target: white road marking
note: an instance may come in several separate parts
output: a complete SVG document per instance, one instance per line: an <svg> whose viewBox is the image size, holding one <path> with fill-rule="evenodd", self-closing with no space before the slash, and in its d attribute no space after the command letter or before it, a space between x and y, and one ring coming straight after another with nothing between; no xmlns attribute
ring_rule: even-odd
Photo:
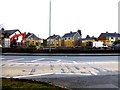
<svg viewBox="0 0 120 90"><path fill-rule="evenodd" d="M61 60L56 61L59 62L61 62Z"/></svg>
<svg viewBox="0 0 120 90"><path fill-rule="evenodd" d="M90 71L91 74L96 75L98 74L93 71Z"/></svg>
<svg viewBox="0 0 120 90"><path fill-rule="evenodd" d="M74 61L72 62L76 64L78 62Z"/></svg>
<svg viewBox="0 0 120 90"><path fill-rule="evenodd" d="M10 77L4 77L7 78L12 78Z"/></svg>
<svg viewBox="0 0 120 90"><path fill-rule="evenodd" d="M46 58L39 58L41 59L37 59L30 62L32 62L41 61L39 60L44 60Z"/></svg>
<svg viewBox="0 0 120 90"><path fill-rule="evenodd" d="M54 73L54 74L67 75L87 75L85 76L90 75L92 74L88 73L84 73L86 74L78 73Z"/></svg>
<svg viewBox="0 0 120 90"><path fill-rule="evenodd" d="M3 76L0 76L0 78L3 78Z"/></svg>
<svg viewBox="0 0 120 90"><path fill-rule="evenodd" d="M7 60L8 62L11 61L9 62L14 61L23 60L25 58L19 58L17 59Z"/></svg>
<svg viewBox="0 0 120 90"><path fill-rule="evenodd" d="M0 58L1 60L6 58Z"/></svg>
<svg viewBox="0 0 120 90"><path fill-rule="evenodd" d="M79 74L81 75L90 76L92 74Z"/></svg>
<svg viewBox="0 0 120 90"><path fill-rule="evenodd" d="M50 75L55 74L59 74L64 76L65 75L80 75L91 76L91 74L87 74L75 73L46 73L42 74L38 74L32 75L20 76L15 76L11 78L21 78L30 77L39 76Z"/></svg>
<svg viewBox="0 0 120 90"><path fill-rule="evenodd" d="M12 78L19 78L30 77L37 76L50 75L54 73L46 73L44 74L40 74L32 75L20 76L16 76Z"/></svg>

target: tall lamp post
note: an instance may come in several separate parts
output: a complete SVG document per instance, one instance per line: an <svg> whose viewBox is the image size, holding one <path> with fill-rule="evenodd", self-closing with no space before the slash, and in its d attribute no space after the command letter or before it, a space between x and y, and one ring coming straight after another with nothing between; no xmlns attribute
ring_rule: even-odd
<svg viewBox="0 0 120 90"><path fill-rule="evenodd" d="M49 38L51 35L51 0L49 0ZM49 39L49 52L51 52L51 39Z"/></svg>

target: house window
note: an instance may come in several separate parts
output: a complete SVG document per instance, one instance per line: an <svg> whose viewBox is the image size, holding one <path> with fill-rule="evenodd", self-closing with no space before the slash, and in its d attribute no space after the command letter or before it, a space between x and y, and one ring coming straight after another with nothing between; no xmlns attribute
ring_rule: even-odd
<svg viewBox="0 0 120 90"><path fill-rule="evenodd" d="M113 39L113 37L110 38Z"/></svg>
<svg viewBox="0 0 120 90"><path fill-rule="evenodd" d="M67 39L70 40L70 38Z"/></svg>
<svg viewBox="0 0 120 90"><path fill-rule="evenodd" d="M115 38L118 39L118 37Z"/></svg>
<svg viewBox="0 0 120 90"><path fill-rule="evenodd" d="M57 44L59 44L58 40L56 43Z"/></svg>
<svg viewBox="0 0 120 90"><path fill-rule="evenodd" d="M65 39L66 41L66 38Z"/></svg>
<svg viewBox="0 0 120 90"><path fill-rule="evenodd" d="M30 39L33 40L33 38Z"/></svg>
<svg viewBox="0 0 120 90"><path fill-rule="evenodd" d="M52 40L50 43L50 44L54 44Z"/></svg>

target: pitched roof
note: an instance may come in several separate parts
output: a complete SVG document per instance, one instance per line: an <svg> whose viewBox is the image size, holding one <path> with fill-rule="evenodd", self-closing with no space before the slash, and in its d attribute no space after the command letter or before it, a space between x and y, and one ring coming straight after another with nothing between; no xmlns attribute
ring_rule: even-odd
<svg viewBox="0 0 120 90"><path fill-rule="evenodd" d="M69 33L64 34L63 37L63 38L68 37L72 37L77 33L81 35L82 35L81 32L81 30L77 30L77 32L72 32L72 31Z"/></svg>
<svg viewBox="0 0 120 90"><path fill-rule="evenodd" d="M48 39L56 39L57 40L61 38L59 35L55 35L54 33L54 35L47 38Z"/></svg>
<svg viewBox="0 0 120 90"><path fill-rule="evenodd" d="M120 37L120 34L118 33L111 33L105 32L107 33L101 33L101 35L104 35L106 37Z"/></svg>
<svg viewBox="0 0 120 90"><path fill-rule="evenodd" d="M82 38L82 40L94 40L94 38Z"/></svg>
<svg viewBox="0 0 120 90"><path fill-rule="evenodd" d="M78 32L72 32L64 34L63 38L68 37L72 37Z"/></svg>
<svg viewBox="0 0 120 90"><path fill-rule="evenodd" d="M26 38L31 35L33 34L31 33L27 33Z"/></svg>
<svg viewBox="0 0 120 90"><path fill-rule="evenodd" d="M91 37L87 37L86 35L86 38L82 38L82 40L97 40L97 38L93 36Z"/></svg>
<svg viewBox="0 0 120 90"><path fill-rule="evenodd" d="M29 33L26 35L26 39L28 39L33 36L35 40L40 40L42 39L38 37L33 33Z"/></svg>
<svg viewBox="0 0 120 90"><path fill-rule="evenodd" d="M2 32L2 34L6 34L6 33L10 35L11 35L17 31L19 31L21 33L18 29L14 29L16 30L1 30Z"/></svg>
<svg viewBox="0 0 120 90"><path fill-rule="evenodd" d="M82 38L82 40L97 40L97 38Z"/></svg>

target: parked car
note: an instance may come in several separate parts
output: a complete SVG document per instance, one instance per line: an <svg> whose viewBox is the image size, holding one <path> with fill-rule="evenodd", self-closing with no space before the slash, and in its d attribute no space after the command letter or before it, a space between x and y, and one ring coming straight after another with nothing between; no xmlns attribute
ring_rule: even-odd
<svg viewBox="0 0 120 90"><path fill-rule="evenodd" d="M36 46L34 45L29 45L29 48L36 48Z"/></svg>
<svg viewBox="0 0 120 90"><path fill-rule="evenodd" d="M86 47L89 48L102 48L107 49L109 47L103 43L105 42L98 41L94 41L92 42L87 42L87 43Z"/></svg>
<svg viewBox="0 0 120 90"><path fill-rule="evenodd" d="M120 44L116 44L111 47L111 48L116 49L120 49Z"/></svg>

